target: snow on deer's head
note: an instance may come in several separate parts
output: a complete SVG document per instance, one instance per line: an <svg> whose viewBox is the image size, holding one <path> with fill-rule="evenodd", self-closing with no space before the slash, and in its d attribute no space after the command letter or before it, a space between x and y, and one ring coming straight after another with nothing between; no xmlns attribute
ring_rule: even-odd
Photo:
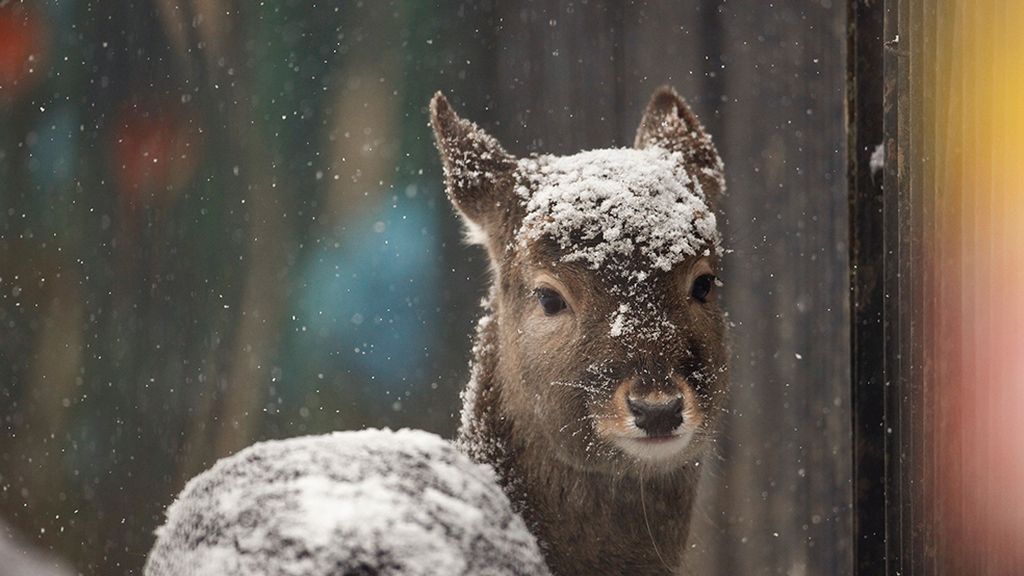
<svg viewBox="0 0 1024 576"><path fill-rule="evenodd" d="M668 87L656 91L645 112L632 149L595 150L568 156L535 156L516 160L476 125L457 116L440 93L431 101L431 120L443 161L448 194L465 221L471 240L487 248L494 273L492 304L498 324L496 377L500 382L500 409L524 442L547 450L565 463L586 470L668 469L699 456L709 443L727 386L724 314L717 302L716 268L722 251L713 208L724 187L721 161L705 131L683 99Z"/></svg>

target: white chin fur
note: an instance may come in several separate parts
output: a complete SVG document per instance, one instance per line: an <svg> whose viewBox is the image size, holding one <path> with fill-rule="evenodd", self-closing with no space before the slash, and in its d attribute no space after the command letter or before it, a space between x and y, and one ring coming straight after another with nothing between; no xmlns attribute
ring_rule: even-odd
<svg viewBox="0 0 1024 576"><path fill-rule="evenodd" d="M623 437L615 438L614 443L621 451L641 461L650 462L665 462L677 457L683 452L690 443L694 431L682 429L677 431L676 435L669 440L664 440L655 442L644 441L642 437L637 438Z"/></svg>
<svg viewBox="0 0 1024 576"><path fill-rule="evenodd" d="M487 239L486 232L478 225L471 221L467 218L463 218L464 230L464 240L467 244L472 245L487 246Z"/></svg>

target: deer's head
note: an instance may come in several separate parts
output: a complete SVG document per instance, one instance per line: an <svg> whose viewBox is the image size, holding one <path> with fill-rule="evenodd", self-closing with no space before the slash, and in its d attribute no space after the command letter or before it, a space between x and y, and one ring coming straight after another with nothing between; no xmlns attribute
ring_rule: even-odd
<svg viewBox="0 0 1024 576"><path fill-rule="evenodd" d="M449 197L463 217L471 240L487 248L494 275L492 303L499 323L497 373L501 381L501 409L528 442L541 444L567 464L591 470L670 469L707 448L726 385L725 319L716 297L718 281L715 275L721 250L713 207L724 187L721 161L703 128L683 99L668 87L655 92L641 122L633 149L596 150L563 157L543 156L516 159L473 123L459 118L440 93L431 101L431 119L443 161Z"/></svg>

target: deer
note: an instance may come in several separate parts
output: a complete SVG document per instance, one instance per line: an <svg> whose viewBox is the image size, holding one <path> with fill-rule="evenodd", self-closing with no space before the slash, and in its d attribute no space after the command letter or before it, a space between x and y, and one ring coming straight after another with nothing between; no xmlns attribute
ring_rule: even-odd
<svg viewBox="0 0 1024 576"><path fill-rule="evenodd" d="M467 240L486 249L492 277L474 339L469 385L465 388L457 444L472 460L493 467L499 482L539 542L551 572L558 575L682 574L692 511L703 462L711 455L728 390L727 321L717 296L721 283L716 275L723 253L715 209L725 189L723 163L707 132L684 99L668 86L656 90L645 110L632 148L590 150L569 156L532 155L518 159L476 124L459 117L441 91L429 103L430 122L443 166L446 193L465 226Z"/></svg>

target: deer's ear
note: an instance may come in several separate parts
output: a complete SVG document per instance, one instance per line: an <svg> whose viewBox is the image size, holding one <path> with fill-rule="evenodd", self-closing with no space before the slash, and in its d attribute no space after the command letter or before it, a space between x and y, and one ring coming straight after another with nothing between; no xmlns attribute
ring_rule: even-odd
<svg viewBox="0 0 1024 576"><path fill-rule="evenodd" d="M495 227L514 206L513 183L516 160L502 148L498 141L471 122L458 117L442 94L438 92L430 102L430 115L437 145L443 164L448 196L459 211L474 225L491 234L497 233Z"/></svg>
<svg viewBox="0 0 1024 576"><path fill-rule="evenodd" d="M714 206L725 187L722 161L710 137L684 99L668 86L664 86L655 91L645 111L636 135L634 146L638 148L659 147L674 152L680 152L689 174L698 179L709 203Z"/></svg>

